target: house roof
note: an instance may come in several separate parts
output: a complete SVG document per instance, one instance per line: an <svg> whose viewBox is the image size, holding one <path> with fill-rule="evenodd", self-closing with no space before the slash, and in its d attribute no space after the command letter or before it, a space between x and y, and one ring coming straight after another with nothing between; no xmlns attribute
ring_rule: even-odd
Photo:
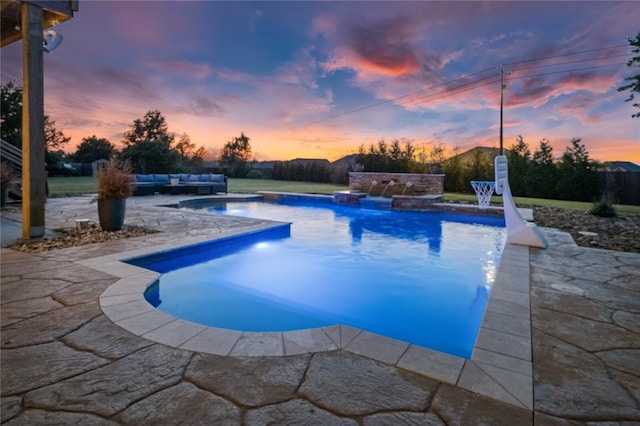
<svg viewBox="0 0 640 426"><path fill-rule="evenodd" d="M609 162L605 162L605 166L607 167L607 170L614 171L636 172L640 172L640 167L634 163L626 161L611 161Z"/></svg>

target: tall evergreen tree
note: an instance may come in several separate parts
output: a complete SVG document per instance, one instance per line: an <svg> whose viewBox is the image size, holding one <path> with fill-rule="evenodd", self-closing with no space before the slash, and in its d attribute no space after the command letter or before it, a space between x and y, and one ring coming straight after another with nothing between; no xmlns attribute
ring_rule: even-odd
<svg viewBox="0 0 640 426"><path fill-rule="evenodd" d="M530 171L531 161L531 154L527 143L526 143L521 135L516 138L516 143L511 146L507 154L509 169L509 184L513 195L520 196L525 196L530 195L527 193L526 180Z"/></svg>
<svg viewBox="0 0 640 426"><path fill-rule="evenodd" d="M558 195L561 199L581 201L592 201L596 198L600 191L599 186L599 181L596 173L597 169L597 163L590 160L585 145L581 143L581 138L573 138L558 164L558 183L557 187Z"/></svg>
<svg viewBox="0 0 640 426"><path fill-rule="evenodd" d="M464 167L461 161L460 155L460 147L454 147L452 157L443 163L443 173L445 174L444 183L444 187L445 191L456 192L467 192L467 188L463 183L464 177Z"/></svg>
<svg viewBox="0 0 640 426"><path fill-rule="evenodd" d="M556 198L557 171L553 157L553 149L549 141L544 137L540 142L538 149L534 152L529 172L526 179L527 192L530 196L540 198Z"/></svg>

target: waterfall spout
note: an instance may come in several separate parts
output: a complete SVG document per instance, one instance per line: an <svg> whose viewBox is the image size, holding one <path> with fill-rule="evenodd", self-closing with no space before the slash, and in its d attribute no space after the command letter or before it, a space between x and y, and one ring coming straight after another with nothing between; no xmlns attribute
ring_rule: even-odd
<svg viewBox="0 0 640 426"><path fill-rule="evenodd" d="M394 186L396 182L392 180L390 180L388 184L387 184L382 192L381 196L384 197L386 192L389 187L393 187Z"/></svg>
<svg viewBox="0 0 640 426"><path fill-rule="evenodd" d="M378 184L379 183L375 180L374 179L371 183L367 192L368 195L371 195L371 191L374 186Z"/></svg>
<svg viewBox="0 0 640 426"><path fill-rule="evenodd" d="M413 182L410 182L410 181L405 184L405 187L402 192L402 196L403 194L404 196L407 189L412 187L413 186Z"/></svg>

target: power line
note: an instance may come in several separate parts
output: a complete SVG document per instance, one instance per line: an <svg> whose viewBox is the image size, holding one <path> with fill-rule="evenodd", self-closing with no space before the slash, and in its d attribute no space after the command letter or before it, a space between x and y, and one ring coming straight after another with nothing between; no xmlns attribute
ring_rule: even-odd
<svg viewBox="0 0 640 426"><path fill-rule="evenodd" d="M489 75L491 76L484 77L480 79L467 83L442 91L435 93L428 94L421 97L403 102L397 103L400 105L405 105L411 103L417 102L426 98L437 95L442 94L447 94L459 89L472 85L476 84L489 79L495 79L496 75ZM482 85L478 87L485 86Z"/></svg>
<svg viewBox="0 0 640 426"><path fill-rule="evenodd" d="M417 105L422 105L430 102L473 90L493 84L497 83L501 80L496 76L490 76L468 84L463 85L449 91L444 91L427 95L426 95L419 100L405 101L398 104L404 106L410 103L414 103ZM581 71L614 66L624 65L624 63L615 63L611 64L588 67L544 73L508 78L508 81L512 80L536 77L557 74ZM462 90L457 90L463 87L480 82L488 78L492 78L492 80L486 83L466 88Z"/></svg>
<svg viewBox="0 0 640 426"><path fill-rule="evenodd" d="M549 67L556 66L560 66L570 64L585 62L597 61L598 60L615 58L624 57L628 56L628 54L621 54L617 55L614 55L595 58L585 59L573 61L564 62L555 64L541 65L536 65L528 67L518 68L511 69L513 72L518 71L531 69Z"/></svg>
<svg viewBox="0 0 640 426"><path fill-rule="evenodd" d="M537 74L524 76L514 77L510 78L509 80L528 78L542 76L551 75L555 74L566 73L578 71L582 71L600 68L615 66L624 65L624 63L614 63L610 64L589 67L567 70L552 72Z"/></svg>
<svg viewBox="0 0 640 426"><path fill-rule="evenodd" d="M418 103L418 105L422 105L433 101L462 93L473 90L483 87L498 83L501 79L495 76L493 80L483 84L471 87L461 90L450 92L434 98L425 100Z"/></svg>
<svg viewBox="0 0 640 426"><path fill-rule="evenodd" d="M399 103L399 105L406 105L410 103L423 104L436 100L444 98L486 86L492 84L496 83L500 80L495 76L489 76L464 85L459 86L449 91L443 91L423 96L424 97L418 99ZM507 80L512 80L557 74L581 71L614 66L624 65L624 63L614 63L602 65L587 67L544 73L535 74L508 78ZM477 85L475 84L488 79L493 79L489 82L484 84ZM473 85L474 85L463 90L457 90L466 86Z"/></svg>
<svg viewBox="0 0 640 426"><path fill-rule="evenodd" d="M308 123L307 125L317 123L355 113L389 103L395 102L401 99L409 97L425 91L448 85L464 79L492 70L494 68L489 68L448 81L441 83L403 95L397 97L361 107L341 113L329 116L329 117Z"/></svg>
<svg viewBox="0 0 640 426"><path fill-rule="evenodd" d="M448 81L444 82L422 89L417 90L400 96L350 110L308 123L307 125L323 122L386 104L395 102L402 107L411 104L422 105L432 101L452 96L489 85L498 82L497 76L488 76L463 84L459 86L435 93L426 94L420 97L399 102L396 102L426 91L449 85L468 79L473 76L485 73L495 68L488 68ZM507 63L502 65L514 65L582 54L624 47L628 47L628 44L623 44L581 51ZM514 69L511 71L518 71L537 68L554 67L577 63L608 59L626 56L628 54L621 54L601 57L543 65L538 65ZM508 78L512 80L588 70L620 65L624 65L624 63L615 63L603 65L567 70ZM485 84L477 85L481 82L488 79L493 80ZM464 88L464 90L458 90Z"/></svg>
<svg viewBox="0 0 640 426"><path fill-rule="evenodd" d="M581 54L586 53L590 53L598 51L624 47L628 47L628 44L623 44L621 45L617 45L605 47L582 51L568 53L544 57L533 59L525 60L502 64L506 66L513 65L522 63L533 62L549 59L555 59L553 58L563 57Z"/></svg>

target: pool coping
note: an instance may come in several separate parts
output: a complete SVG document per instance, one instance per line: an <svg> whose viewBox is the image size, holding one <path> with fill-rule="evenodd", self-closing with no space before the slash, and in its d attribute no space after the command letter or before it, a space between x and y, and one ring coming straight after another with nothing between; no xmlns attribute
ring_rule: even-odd
<svg viewBox="0 0 640 426"><path fill-rule="evenodd" d="M328 351L344 350L410 371L529 410L533 410L533 388L529 288L529 247L509 244L505 245L472 355L469 360L348 326L341 325L285 332L243 332L206 326L177 318L157 310L144 299L144 292L161 274L126 263L128 259L192 246L280 226L283 222L272 222L227 231L215 237L187 237L165 244L78 261L83 265L120 278L99 296L99 304L102 311L113 323L140 337L175 348L216 355L245 357L266 356L287 356Z"/></svg>

